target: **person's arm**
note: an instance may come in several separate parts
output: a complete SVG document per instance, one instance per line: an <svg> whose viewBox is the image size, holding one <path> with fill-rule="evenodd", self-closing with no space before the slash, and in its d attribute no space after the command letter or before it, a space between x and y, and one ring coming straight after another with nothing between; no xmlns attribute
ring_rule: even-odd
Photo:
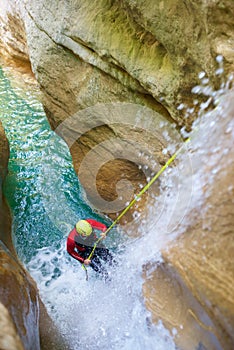
<svg viewBox="0 0 234 350"><path fill-rule="evenodd" d="M75 243L74 238L72 234L70 234L67 239L67 250L68 254L69 254L75 259L81 262L82 263L84 263L84 259L75 251Z"/></svg>
<svg viewBox="0 0 234 350"><path fill-rule="evenodd" d="M100 230L103 232L105 232L107 229L106 225L95 220L91 219L86 219L87 223L88 221L92 227L92 228Z"/></svg>

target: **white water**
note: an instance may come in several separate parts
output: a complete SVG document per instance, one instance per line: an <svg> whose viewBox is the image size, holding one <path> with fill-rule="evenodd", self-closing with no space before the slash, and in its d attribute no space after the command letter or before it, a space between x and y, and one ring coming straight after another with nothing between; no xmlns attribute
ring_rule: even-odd
<svg viewBox="0 0 234 350"><path fill-rule="evenodd" d="M27 266L30 272L37 282L42 298L55 322L68 341L70 349L125 349L170 350L175 349L172 335L165 329L161 323L155 325L151 323L151 313L145 308L142 290L142 273L143 265L149 262L161 262L160 250L163 246L177 235L176 226L184 218L190 202L191 192L191 184L188 188L189 192L181 193L180 188L180 178L184 171L184 167L179 166L173 170L169 169L162 175L162 196L153 199L157 201L150 204L148 217L143 218L138 216L134 221L134 226L137 224L141 234L139 238L127 238L117 256L118 266L112 269L108 267L111 275L111 281L105 282L96 276L92 270L88 269L89 281L85 280L85 273L78 262L68 256L65 248L67 235L73 226L68 223L64 231L64 237L61 241L60 247L52 248L42 248ZM53 185L57 176L47 176L46 185L49 191L53 192ZM66 198L59 195L59 208L66 212L67 208ZM181 212L175 224L174 218L174 211L180 204ZM126 224L124 230L131 236L131 224ZM46 205L48 212L50 205L49 201ZM58 206L53 202L53 210ZM187 158L186 152L182 156ZM189 166L186 171L191 171ZM176 330L172 333L176 335Z"/></svg>
<svg viewBox="0 0 234 350"><path fill-rule="evenodd" d="M183 229L182 225L178 231L178 226L182 221L184 225L188 224L186 215L189 208L199 206L202 199L202 174L193 174L188 153L184 152L179 158L187 158L187 162L179 162L177 169L168 169L161 177L162 195L156 199L156 203L151 203L147 217L136 219L142 234L140 238L127 240L122 250L118 255L119 265L114 270L110 270L112 278L110 282L105 283L96 276L93 271L89 269L89 281L85 281L85 273L78 262L69 257L65 248L65 241L71 227L70 217L68 218L66 227L63 231L64 236L55 247L48 247L39 249L37 255L26 265L37 282L40 293L52 317L67 340L71 349L97 349L121 349L130 350L134 349L161 350L168 350L175 349L172 335L160 324L152 326L150 313L146 310L142 293L142 266L148 262L161 262L160 250L170 240L177 236ZM59 203L58 215L66 204L58 193ZM131 232L131 224L125 229ZM183 185L188 190L183 191ZM49 176L46 182L48 186Z"/></svg>
<svg viewBox="0 0 234 350"><path fill-rule="evenodd" d="M107 283L97 278L93 272L89 269L89 281L85 281L85 273L77 262L69 258L65 250L65 237L59 250L42 249L34 260L30 263L29 268L39 285L41 295L61 331L69 341L71 349L91 349L160 350L171 350L176 348L173 341L173 335L166 330L161 323L154 326L151 322L151 316L145 307L142 292L142 266L149 262L161 262L160 251L167 243L183 231L186 226L190 224L186 216L188 210L199 207L203 199L202 187L207 180L201 172L193 173L190 157L186 149L179 157L177 168L166 170L161 178L162 195L155 199L155 203L151 203L148 212L148 217L136 219L140 228L141 238L126 240L122 253L118 255L119 265L110 271L112 279ZM202 125L203 132L201 138L197 137L194 145L194 149L200 149L200 156L204 157L202 147L215 128L215 120L209 121L209 113L205 116L209 122L207 127L207 121L198 120ZM224 92L211 92L213 103ZM209 162L217 162L215 151ZM56 274L56 269L61 275L57 278L50 278ZM131 232L131 224L124 228ZM207 107L207 103L201 106L201 111ZM43 266L48 270L42 275ZM177 334L177 330L173 330L173 334ZM194 161L199 158L198 154Z"/></svg>
<svg viewBox="0 0 234 350"><path fill-rule="evenodd" d="M175 349L170 335L161 325L153 326L150 322L150 313L146 311L142 294L141 264L134 260L132 249L129 245L121 258L117 269L110 271L112 279L106 283L95 276L93 272L89 269L89 280L85 281L85 273L77 262L68 257L64 247L65 240L60 250L53 251L46 249L42 249L35 260L30 265L30 269L40 288L40 292L54 319L62 332L68 340L71 349L134 349L159 349L166 350ZM51 279L52 272L59 268L61 275L58 279ZM43 266L46 266L46 276L42 277Z"/></svg>

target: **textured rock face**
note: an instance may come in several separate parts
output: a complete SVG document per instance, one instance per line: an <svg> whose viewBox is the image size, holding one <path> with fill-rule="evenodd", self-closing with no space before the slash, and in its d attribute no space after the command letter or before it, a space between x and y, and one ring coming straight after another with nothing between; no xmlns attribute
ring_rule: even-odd
<svg viewBox="0 0 234 350"><path fill-rule="evenodd" d="M23 267L18 260L12 243L11 234L11 218L9 209L2 193L2 185L7 173L7 169L9 156L9 145L3 128L0 121L0 349L5 350L47 350L48 348L58 350L67 348L66 344L49 316L45 307L40 299L37 288L35 283L28 273Z"/></svg>
<svg viewBox="0 0 234 350"><path fill-rule="evenodd" d="M223 53L226 73L233 68L232 43L234 38L232 21L233 1L217 2L186 2L176 1L164 2L146 1L81 1L69 2L25 1L22 11L32 67L43 92L43 102L51 125L55 129L65 120L88 107L101 103L126 102L146 106L158 113L166 120L173 121L178 125L189 125L194 118L192 113L186 118L182 111L178 111L177 107L181 101L191 104L193 99L189 91L198 81L198 72L205 71L212 85L219 84L214 73L217 66L215 56ZM139 189L138 184L145 182L145 174L138 170L136 165L149 166L146 158L133 165L128 156L126 160L111 161L108 166L100 167L98 175L91 169L95 176L88 182L88 174L85 175L86 181L81 181L90 202L96 207L98 195L95 191L95 185L99 194L106 202L115 200L117 195L115 186L110 186L106 179L113 179L117 171L119 179L127 176L131 180L136 193ZM126 138L126 124L122 125L101 125L94 127L83 134L81 130L71 148L75 168L78 173L86 154L106 139ZM163 149L167 143L149 139L147 144L152 154L159 148ZM134 125L127 125L128 141L134 140ZM139 145L150 136L143 130L139 137ZM158 163L165 162L167 158L161 153ZM83 123L83 113L79 113L77 123ZM125 147L118 147L120 153L124 153ZM113 153L110 149L109 156L113 158ZM65 137L66 141L71 145L70 139ZM225 18L224 24L219 18Z"/></svg>
<svg viewBox="0 0 234 350"><path fill-rule="evenodd" d="M14 325L7 309L4 305L0 303L0 325L1 331L0 342L0 346L2 350L22 350L24 349L21 341Z"/></svg>
<svg viewBox="0 0 234 350"><path fill-rule="evenodd" d="M234 125L233 121L234 107L233 98L234 92L223 98L222 107L216 110L201 124L201 128L194 136L191 142L191 153L190 157L193 171L192 177L182 182L182 192L188 191L188 182L193 180L194 190L186 220L177 229L181 234L177 241L172 243L170 247L162 253L164 261L157 269L151 269L152 272L144 286L147 307L152 311L154 321L161 318L169 328L177 327L178 333L177 339L182 349L187 349L189 344L191 349L197 348L200 342L208 349L233 349L234 339L234 263L233 259L234 243L233 239L234 231L233 200L234 196L233 178L234 164L233 135ZM176 210L174 216L175 221L179 214ZM189 336L192 328L193 335Z"/></svg>
<svg viewBox="0 0 234 350"><path fill-rule="evenodd" d="M9 211L5 203L2 192L2 185L7 173L7 169L9 156L9 147L7 139L3 128L1 122L0 123L0 209L1 207L0 214L0 239L9 247L13 250L13 248L12 243L10 238L8 238L8 235L4 235L4 231L6 228L7 232L10 232L11 228L9 213Z"/></svg>
<svg viewBox="0 0 234 350"><path fill-rule="evenodd" d="M19 7L19 3L14 1L8 2L9 1L0 0L0 52L2 57L10 64L17 65L18 69L20 67L21 72L30 72L31 68L28 55L27 40L26 38L23 20L21 16Z"/></svg>
<svg viewBox="0 0 234 350"><path fill-rule="evenodd" d="M0 124L0 163L0 172L1 186L0 188L2 188L2 183L7 173L7 169L9 154L9 147L5 134L4 130L1 123Z"/></svg>
<svg viewBox="0 0 234 350"><path fill-rule="evenodd" d="M1 302L9 311L18 333L25 349L40 349L39 338L39 331L38 322L39 318L38 307L38 299L36 286L24 269L20 265L9 252L5 246L1 246L0 252L1 270L0 268Z"/></svg>
<svg viewBox="0 0 234 350"><path fill-rule="evenodd" d="M26 2L26 8L32 21L31 26L26 24L27 32L36 36L40 43L36 44L32 35L33 44L29 42L30 52L34 69L38 74L39 79L43 84L43 73L47 52L51 52L53 46L47 46L52 40L55 44L53 52L58 57L64 50L77 60L77 69L80 65L79 73L72 77L75 81L83 81L82 94L74 91L74 95L78 98L82 108L96 103L94 93L98 93L98 102L102 101L107 102L115 96L118 100L123 99L129 89L137 93L150 96L155 103L161 102L177 122L181 121L181 114L175 109L182 93L184 102L185 96L197 80L197 73L204 70L210 78L214 80L215 58L216 54L224 54L227 61L227 70L233 65L233 53L232 49L233 35L232 15L234 6L232 1L224 1L221 6L220 1L208 2L198 2L188 1L184 3L180 1L155 2L151 0L146 1L94 1L80 0L59 4L55 1L49 3L45 1L38 2L34 1ZM97 80L99 75L97 69L105 81L107 85ZM87 90L91 83L88 78L92 75L92 90ZM64 74L62 80L71 85ZM129 96L124 98L130 100L132 94L128 92ZM123 88L118 90L119 83ZM56 48L64 49L57 52ZM87 92L84 97L84 87ZM43 45L44 38L48 38Z"/></svg>
<svg viewBox="0 0 234 350"><path fill-rule="evenodd" d="M126 102L146 106L158 113L166 120L173 121L178 125L190 125L194 117L193 113L187 116L176 109L180 102L192 104L190 90L198 81L198 72L205 71L212 85L219 84L214 73L217 66L215 58L218 54L223 54L226 74L233 69L233 55L232 44L234 39L233 18L234 5L232 0L196 2L192 1L127 1L100 1L82 0L61 2L55 1L26 1L12 6L11 15L6 16L6 4L1 11L0 15L14 33L6 38L7 49L13 57L18 49L14 39L18 38L12 27L12 13L20 38L20 55L27 59L28 50L34 72L43 92L43 103L51 125L55 129L69 117L86 108L101 103ZM144 183L146 175L137 169L138 165L149 166L146 158L133 165L129 158L109 162L107 166L100 166L98 175L87 181L81 181L92 205L96 206L98 197L93 185L94 182L98 193L106 202L115 200L117 195L115 186L110 186L106 179L113 179L118 172L118 178L130 178L136 193L139 189L139 182ZM80 132L71 148L75 168L78 173L86 153L107 138L126 138L126 124L122 125L99 125L84 133ZM163 149L168 142L149 139L147 144L152 154L159 148ZM135 140L134 125L128 125L127 132L128 140ZM148 138L148 132L138 133L140 145ZM163 162L168 158L161 153L158 163ZM118 146L119 153L124 153L126 145ZM109 156L113 158L113 153L110 149ZM81 113L77 119L83 121ZM70 139L65 137L66 141L71 145Z"/></svg>
<svg viewBox="0 0 234 350"><path fill-rule="evenodd" d="M218 87L219 81L215 75L216 64L215 57L220 53L224 58L225 77L234 67L233 47L234 37L233 21L234 5L233 0L217 1L161 1L147 0L97 1L85 0L57 2L59 1L25 1L20 10L17 4L14 17L22 36L27 38L28 49L32 66L43 93L43 103L51 125L68 142L73 157L75 168L81 179L89 200L98 207L103 209L98 193L106 202L115 200L118 195L114 182L127 174L137 192L140 183L144 183L146 177L159 168L169 158L162 151L171 141L179 139L175 131L169 139L160 124L167 120L166 130L173 121L177 126L190 125L196 116L192 111L187 115L176 107L182 102L192 106L193 97L190 90L198 81L198 72L204 71L212 84ZM154 322L161 318L168 328L176 327L179 332L177 340L182 349L205 347L209 349L233 349L233 264L231 260L233 227L233 216L230 211L233 199L232 179L233 169L230 134L225 132L221 122L219 135L211 132L203 143L204 155L199 154L199 147L193 149L193 166L196 174L199 168L206 176L201 192L204 197L200 210L191 210L188 216L190 224L174 246L163 252L164 264L154 271L144 286L147 307L152 311ZM225 170L216 174L216 168L209 164L210 153L207 141L216 145L218 139L223 143L222 148L230 150L219 159ZM8 40L7 51L13 58L18 49ZM90 150L107 160L104 165L101 158L97 164L95 157L88 158ZM134 159L134 149L143 149L146 156ZM147 108L147 116L152 113L149 124L145 120L141 105ZM117 204L112 210L109 205L102 211L116 212ZM26 43L17 55L23 52L27 60ZM138 165L149 167L149 171L139 171ZM135 110L134 118L129 122L129 116ZM216 181L208 182L212 173ZM150 163L149 158L156 160L156 164ZM8 17L0 15L8 24ZM119 109L119 102L126 104ZM0 44L1 51L6 44ZM139 123L143 114L143 123ZM96 193L93 184L97 185ZM18 37L13 33L12 38Z"/></svg>
<svg viewBox="0 0 234 350"><path fill-rule="evenodd" d="M3 312L1 312L0 343L0 348L6 350L13 349L34 349L36 350L40 348L39 341L39 316L37 288L29 275L20 264L16 257L11 238L11 220L9 210L3 198L2 191L2 183L6 175L9 155L9 149L7 140L3 129L0 122L0 177L1 181L0 192L0 260L0 306ZM18 333L13 342L13 334ZM8 312L4 309L7 308Z"/></svg>
<svg viewBox="0 0 234 350"><path fill-rule="evenodd" d="M0 348L4 349L19 349L19 350L23 349L21 341L20 341L10 315L4 305L0 303ZM9 148L7 140L1 122L0 125L0 235L1 241L3 238L3 234L5 226L7 222L7 217L5 203L3 202L2 189L2 183L5 177L7 172L7 168L9 153ZM9 243L10 239L6 239ZM8 228L10 230L10 224Z"/></svg>
<svg viewBox="0 0 234 350"><path fill-rule="evenodd" d="M185 123L184 116L175 109L183 96L183 102L190 99L188 92L197 81L197 73L203 69L214 83L215 57L218 53L225 53L227 57L226 69L229 70L233 61L231 55L232 51L230 43L233 39L232 15L233 3L227 1L223 6L213 3L201 4L174 2L164 2L118 1L114 2L102 1L83 1L67 2L62 5L55 2L26 2L28 17L25 22L33 69L44 92L44 103L51 123L54 128L67 117L73 115L79 110L100 103L124 101L145 105L155 110L168 119L168 112L177 124ZM105 137L114 137L117 132L122 138L124 136L116 125L114 130L92 129L85 138L81 136L76 142L72 150L75 167L78 172L82 160L76 157L100 143L100 132ZM98 187L98 192L107 200L115 198L115 191L106 194L105 180ZM223 39L224 24L218 22L214 31L212 19L223 15L224 12L227 37ZM129 173L129 164L122 163L118 168L119 173ZM91 185L84 184L89 199L93 197L93 193L89 189ZM134 133L133 126L130 126L128 133L129 140ZM149 143L152 149L157 148L157 140ZM114 178L113 170L108 172L108 178ZM134 179L137 173L133 166L131 172ZM99 179L105 176L105 171L100 173ZM117 169L116 163L111 169ZM222 40L222 46L217 44ZM143 183L143 176L139 180Z"/></svg>

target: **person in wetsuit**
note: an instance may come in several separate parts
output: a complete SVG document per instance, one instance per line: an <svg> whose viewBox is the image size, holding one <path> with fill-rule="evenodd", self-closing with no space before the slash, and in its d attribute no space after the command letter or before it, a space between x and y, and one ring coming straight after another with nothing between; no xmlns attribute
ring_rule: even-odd
<svg viewBox="0 0 234 350"><path fill-rule="evenodd" d="M107 262L111 265L114 260L112 255L102 242L99 243L95 250L91 260L88 258L90 254L93 249L94 244L98 237L95 234L94 229L101 231L101 237L106 238L105 232L107 228L104 224L92 219L87 219L78 221L73 229L69 234L67 240L67 251L73 258L77 260L81 263L89 266L95 271L102 274L103 277L107 278L108 274L106 270L102 265L101 259Z"/></svg>

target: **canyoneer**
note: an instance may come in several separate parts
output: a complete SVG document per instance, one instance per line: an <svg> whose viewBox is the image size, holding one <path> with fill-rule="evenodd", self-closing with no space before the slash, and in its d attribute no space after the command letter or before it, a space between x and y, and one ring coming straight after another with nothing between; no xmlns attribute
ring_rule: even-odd
<svg viewBox="0 0 234 350"><path fill-rule="evenodd" d="M114 221L108 228L103 224L92 219L81 220L77 222L74 229L70 232L67 241L67 250L70 255L81 263L83 264L83 266L87 265L94 269L97 272L101 273L105 278L108 277L107 269L104 268L100 259L110 263L111 264L115 262L112 255L108 249L103 245L102 241L106 236L106 235L120 220L127 212L140 198L149 188L164 171L176 158L183 150L185 145L191 140L188 137L182 145L168 160L137 195L135 195L131 202L127 206L118 216ZM94 228L103 232L101 238L97 239L97 237L93 231ZM98 246L96 242L99 242ZM87 273L86 266L85 268Z"/></svg>
<svg viewBox="0 0 234 350"><path fill-rule="evenodd" d="M105 232L107 229L106 225L90 218L85 220L79 220L69 234L67 240L67 251L72 257L80 262L80 263L90 267L95 271L101 274L101 276L107 279L109 275L106 269L103 265L102 261L107 262L111 265L113 264L114 260L113 256L109 250L105 247L102 241L106 238ZM95 232L96 230L100 232L99 242L94 251L93 250L94 245L98 238ZM92 258L89 257L93 251Z"/></svg>

